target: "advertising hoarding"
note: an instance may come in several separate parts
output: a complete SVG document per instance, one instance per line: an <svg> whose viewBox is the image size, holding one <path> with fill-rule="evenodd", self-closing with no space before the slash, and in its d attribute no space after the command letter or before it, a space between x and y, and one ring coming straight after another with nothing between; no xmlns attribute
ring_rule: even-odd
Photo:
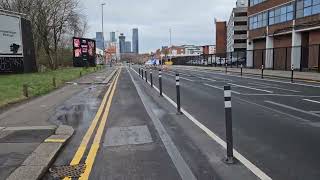
<svg viewBox="0 0 320 180"><path fill-rule="evenodd" d="M21 18L17 16L13 16L4 14L0 14L0 23L1 21L0 30L0 57L23 57L23 45L22 41L21 24Z"/></svg>
<svg viewBox="0 0 320 180"><path fill-rule="evenodd" d="M75 67L79 67L92 66L90 67L96 66L96 44L95 40L83 38L75 37L73 39L73 63Z"/></svg>

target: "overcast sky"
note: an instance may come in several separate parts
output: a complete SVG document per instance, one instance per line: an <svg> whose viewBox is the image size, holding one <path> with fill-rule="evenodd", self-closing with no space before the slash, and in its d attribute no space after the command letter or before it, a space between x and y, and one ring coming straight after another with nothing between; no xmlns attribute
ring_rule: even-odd
<svg viewBox="0 0 320 180"><path fill-rule="evenodd" d="M154 51L164 45L169 45L169 28L172 29L172 45L193 44L198 45L215 44L215 33L214 20L215 16L219 20L228 20L233 7L235 6L236 0L89 0L82 0L82 5L84 9L84 13L87 15L89 26L87 37L91 38L95 37L95 31L101 31L101 3L104 2L107 4L104 8L104 26L106 39L109 40L109 32L113 31L117 31L125 34L127 39L131 41L132 33L132 28L139 28L140 52L149 52Z"/></svg>

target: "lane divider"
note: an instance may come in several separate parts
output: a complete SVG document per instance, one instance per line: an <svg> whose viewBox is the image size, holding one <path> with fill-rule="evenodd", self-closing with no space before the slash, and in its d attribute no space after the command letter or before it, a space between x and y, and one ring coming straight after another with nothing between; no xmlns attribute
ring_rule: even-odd
<svg viewBox="0 0 320 180"><path fill-rule="evenodd" d="M237 160L238 160L245 166L253 173L259 178L263 180L272 180L272 178L270 177L260 169L252 163L237 151L238 150L233 149L233 153ZM188 112L183 108L181 108L181 112L196 125L202 130L211 138L219 144L225 149L227 148L226 142L223 140L217 135L195 118ZM164 93L163 92L163 97L171 104L176 108L177 108L177 104L170 98ZM158 88L154 86L154 88L158 93L159 91L159 89ZM138 75L139 75L132 67L131 69Z"/></svg>

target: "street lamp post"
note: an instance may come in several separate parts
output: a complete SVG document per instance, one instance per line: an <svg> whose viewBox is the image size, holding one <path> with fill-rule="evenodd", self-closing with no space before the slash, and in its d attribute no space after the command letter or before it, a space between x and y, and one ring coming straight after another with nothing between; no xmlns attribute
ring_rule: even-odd
<svg viewBox="0 0 320 180"><path fill-rule="evenodd" d="M103 49L103 58L105 62L105 57L106 59L105 54L105 50L104 35L104 7L106 4L107 3L103 3L101 4L102 16L102 32L103 46L102 45Z"/></svg>

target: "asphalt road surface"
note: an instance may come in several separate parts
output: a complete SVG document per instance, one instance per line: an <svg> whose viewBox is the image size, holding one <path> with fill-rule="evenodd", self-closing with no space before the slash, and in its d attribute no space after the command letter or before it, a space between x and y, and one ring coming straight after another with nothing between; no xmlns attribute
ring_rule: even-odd
<svg viewBox="0 0 320 180"><path fill-rule="evenodd" d="M182 107L205 126L221 138L225 140L225 131L223 85L230 85L232 88L232 101L233 121L234 147L239 153L273 179L289 180L300 179L317 180L320 176L319 166L320 158L319 154L320 150L319 138L320 134L320 85L315 83L303 82L290 83L289 80L261 78L257 76L248 76L240 77L239 75L195 69L191 67L179 68L172 68L163 72L163 92L170 98L175 101L176 97L175 78L175 73L180 73L181 99ZM154 83L158 88L158 70L153 70L153 79ZM138 65L133 68L138 73Z"/></svg>

